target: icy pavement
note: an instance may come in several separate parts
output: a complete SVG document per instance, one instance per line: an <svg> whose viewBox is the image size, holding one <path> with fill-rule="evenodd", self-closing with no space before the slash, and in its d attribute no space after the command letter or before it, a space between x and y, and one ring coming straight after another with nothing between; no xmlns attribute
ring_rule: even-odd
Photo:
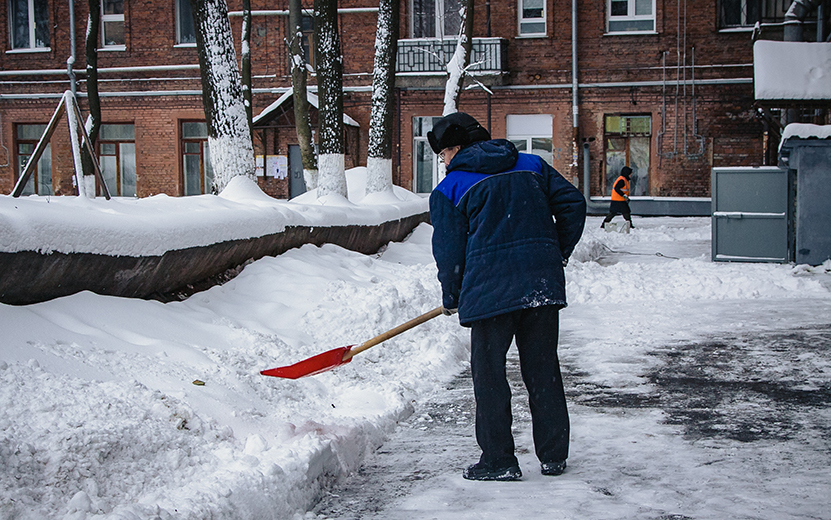
<svg viewBox="0 0 831 520"><path fill-rule="evenodd" d="M511 349L508 370L514 392L514 430L523 477L520 483L469 482L461 478L462 468L477 460L479 452L474 440L472 389L468 374L459 375L448 387L416 407L416 411L364 465L318 504L312 517L332 519L614 519L802 519L831 518L829 503L831 448L831 303L826 299L774 299L642 301L636 303L573 305L561 313L561 357L572 423L572 439L568 470L560 477L541 477L533 449L526 395L519 376L516 349ZM708 241L690 241L666 248L660 257L661 243L638 244L636 238L600 234L626 253L609 253L603 264L643 262L642 252L658 269L680 258L710 254Z"/></svg>

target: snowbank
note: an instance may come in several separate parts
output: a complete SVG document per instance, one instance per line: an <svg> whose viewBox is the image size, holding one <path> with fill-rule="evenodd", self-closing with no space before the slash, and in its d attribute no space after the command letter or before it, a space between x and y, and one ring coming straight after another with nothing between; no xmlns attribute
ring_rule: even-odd
<svg viewBox="0 0 831 520"><path fill-rule="evenodd" d="M397 201L387 200L385 205L363 204L359 198L352 204L334 206L321 204L308 197L295 201L273 199L262 193L252 180L238 175L219 196L170 197L164 194L140 199L128 198L114 198L108 201L102 198L32 196L16 198L0 195L0 252L36 251L43 253L90 253L115 256L155 256L170 251L259 237L281 232L288 226L308 226L377 225L381 223L427 212L427 200L413 194L409 197L396 190ZM348 175L357 185L365 168L359 168ZM359 196L355 189L350 189L350 198Z"/></svg>

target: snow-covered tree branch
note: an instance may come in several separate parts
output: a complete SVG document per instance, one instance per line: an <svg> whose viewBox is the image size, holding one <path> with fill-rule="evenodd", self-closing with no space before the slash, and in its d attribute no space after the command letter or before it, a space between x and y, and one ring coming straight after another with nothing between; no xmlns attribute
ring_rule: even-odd
<svg viewBox="0 0 831 520"><path fill-rule="evenodd" d="M448 76L445 88L443 115L448 115L458 111L458 101L467 69L470 59L472 44L474 4L474 0L466 0L460 12L462 22L459 31L459 35L454 53L447 67Z"/></svg>

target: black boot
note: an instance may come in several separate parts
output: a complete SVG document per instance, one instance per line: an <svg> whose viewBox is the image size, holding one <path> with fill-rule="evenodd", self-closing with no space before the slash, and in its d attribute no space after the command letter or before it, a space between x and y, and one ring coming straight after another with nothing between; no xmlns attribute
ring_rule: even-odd
<svg viewBox="0 0 831 520"><path fill-rule="evenodd" d="M463 473L463 477L468 480L491 481L516 481L520 479L522 475L519 465L515 463L505 466L498 466L482 462L478 462L465 469Z"/></svg>
<svg viewBox="0 0 831 520"><path fill-rule="evenodd" d="M566 460L556 461L551 462L541 463L541 474L548 476L557 476L561 475L564 471L566 467Z"/></svg>

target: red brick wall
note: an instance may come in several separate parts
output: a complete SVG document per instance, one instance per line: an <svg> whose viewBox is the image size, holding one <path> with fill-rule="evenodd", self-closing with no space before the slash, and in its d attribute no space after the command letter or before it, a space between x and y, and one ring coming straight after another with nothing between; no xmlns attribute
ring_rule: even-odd
<svg viewBox="0 0 831 520"><path fill-rule="evenodd" d="M601 194L604 180L603 116L607 114L648 114L652 116L651 195L709 196L709 171L712 166L762 164L764 153L762 127L754 117L752 83L712 84L719 81L752 77L752 45L748 33L718 33L715 1L684 3L657 0L656 35L605 35L605 0L578 2L578 34L580 95L578 144L590 139L592 194ZM572 168L571 47L571 0L547 0L548 36L540 38L517 38L517 0L490 0L490 34L508 41L508 72L490 98L490 124L493 137L504 137L506 115L542 113L553 115L554 166L568 178L582 177L582 165ZM125 91L134 94L102 98L103 122L132 122L136 125L138 188L140 197L162 192L174 196L182 193L178 121L203 119L198 69L168 71L101 73L100 91L104 94ZM15 181L13 123L47 123L59 98L25 100L1 95L59 95L68 85L63 69L70 52L67 3L55 0L50 2L52 48L49 52L0 53L0 70L57 70L53 75L0 76L0 113L3 145L10 150L9 166L0 166L0 192L9 194ZM175 1L128 0L126 17L126 51L99 52L99 68L198 64L195 47L175 47ZM344 111L361 125L348 133L347 167L366 164L376 17L375 13L344 13L339 20L344 63ZM290 87L286 42L287 16L253 16L251 42L255 115ZM395 137L399 146L394 152L394 181L407 188L412 186L412 116L441 115L443 91L412 88L400 91ZM52 144L55 188L62 193L71 192L72 164L63 123ZM462 93L460 108L487 124L488 96L479 89ZM76 3L77 69L84 70L83 58L86 3ZM475 11L475 37L488 34L486 0L477 0ZM261 178L261 186L273 196L288 196L287 182ZM672 80L692 80L692 68L678 68L679 63L691 64L694 52L696 89L694 98L690 86L676 90ZM252 0L252 10L287 9L287 1ZM401 0L400 37L409 38L409 1ZM7 2L0 2L0 41L8 42ZM291 129L280 130L277 147L284 153L296 140ZM377 1L341 0L339 8L377 7ZM192 91L173 95L138 97L137 91ZM239 53L240 16L230 17ZM229 11L242 11L242 0L229 0ZM704 138L704 153L700 154L695 132ZM694 102L696 115L694 128L692 114Z"/></svg>

